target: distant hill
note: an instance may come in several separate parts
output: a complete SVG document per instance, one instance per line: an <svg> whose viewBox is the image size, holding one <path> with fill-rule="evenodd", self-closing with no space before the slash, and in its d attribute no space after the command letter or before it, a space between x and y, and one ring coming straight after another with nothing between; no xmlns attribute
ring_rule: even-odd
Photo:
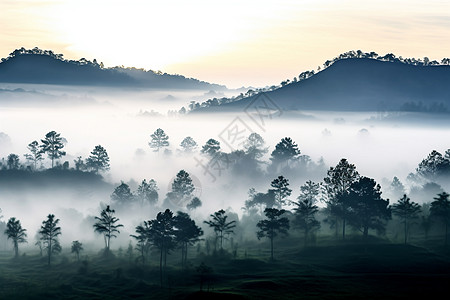
<svg viewBox="0 0 450 300"><path fill-rule="evenodd" d="M450 65L415 65L397 61L384 61L367 58L347 58L338 60L324 70L315 74L304 80L287 84L280 88L265 92L264 96L271 100L280 108L284 110L322 110L345 111L411 111L450 112ZM260 94L253 95L233 102L211 107L199 108L198 111L226 111L243 110L257 98Z"/></svg>
<svg viewBox="0 0 450 300"><path fill-rule="evenodd" d="M61 54L55 54L51 51L35 48L31 50L21 48L11 53L8 58L3 58L0 64L0 82L7 83L55 84L60 85L78 85L101 86L126 86L152 88L191 89L216 90L225 90L226 86L213 84L182 76L133 68L116 67L112 68L104 68L102 64L98 64L95 59L93 63L85 59L77 61L63 59Z"/></svg>

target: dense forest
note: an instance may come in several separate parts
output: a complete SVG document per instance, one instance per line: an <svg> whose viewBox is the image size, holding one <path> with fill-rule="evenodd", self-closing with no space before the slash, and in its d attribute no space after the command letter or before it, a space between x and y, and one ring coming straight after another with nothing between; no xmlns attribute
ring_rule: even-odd
<svg viewBox="0 0 450 300"><path fill-rule="evenodd" d="M353 274L377 270L398 284L392 274L396 272L411 274L417 264L424 275L413 280L423 280L427 276L448 279L448 228L450 224L450 198L443 188L450 177L450 149L443 154L433 150L408 177L408 188L396 177L383 188L374 179L359 173L355 165L343 158L334 166L327 168L322 161L313 162L290 137L284 137L270 151L261 135L253 132L242 144L242 148L228 153L223 151L219 142L211 137L202 147L189 135L181 141L176 154L168 150L169 136L159 127L150 137L148 145L158 159L170 160L172 155L182 155L188 158L195 154L209 161L203 166L205 173L220 168L237 180L263 173L269 188L261 191L249 186L247 199L243 199L241 216L226 207L218 207L205 218L196 213L200 206L214 199L201 199L195 194L196 187L190 174L182 169L175 176L166 195L161 198L157 181L143 179L135 190L123 181L110 191L110 199L90 220L91 231L104 241L104 249L91 248L82 234L68 246L59 242L64 230L57 215L50 211L35 234L23 227L20 220L13 216L0 222L0 227L12 252L2 254L0 279L4 284L0 294L4 297L34 293L39 297L76 295L80 297L119 297L113 293L119 289L130 297L145 297L152 292L156 298L200 296L214 293L228 297L260 297L260 288L270 286L269 294L295 297L302 295L313 297L314 287L305 288L315 271L317 280L325 280L327 272L346 272ZM66 140L57 131L50 131L41 139L30 142L23 157L13 153L1 160L0 175L3 189L14 186L14 181L29 180L53 172L54 177L42 177L48 180L75 174L78 179L88 175L89 180L100 182L110 168L110 160L106 149L98 144L85 159L79 157L71 164L64 160ZM122 221L143 212L155 212L134 228L126 228ZM314 178L323 177L318 181L308 180L295 192L289 181L300 173ZM124 232L131 232L128 247L113 243ZM352 293L363 298L365 284L374 279L366 278ZM327 282L332 296L341 286ZM392 296L389 289L372 295ZM302 278L303 289L297 290L294 285ZM439 283L438 279L427 288L434 290ZM42 272L46 275L39 279L36 274ZM198 295L197 289L209 291Z"/></svg>

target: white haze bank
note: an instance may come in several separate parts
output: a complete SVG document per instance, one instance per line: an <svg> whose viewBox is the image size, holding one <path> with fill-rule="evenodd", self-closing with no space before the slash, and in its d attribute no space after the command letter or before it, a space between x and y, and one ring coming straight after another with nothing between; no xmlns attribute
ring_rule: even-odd
<svg viewBox="0 0 450 300"><path fill-rule="evenodd" d="M175 110L188 105L190 100L206 99L205 91L144 91L66 87L26 86L26 90L39 93L39 98L29 94L0 99L0 131L10 139L0 139L0 159L11 153L19 154L22 164L29 143L43 138L48 131L55 130L67 140L64 150L68 153L60 162L68 161L71 167L78 156L87 157L95 145L102 145L108 152L111 163L111 170L104 174L105 180L115 187L122 181L136 185L144 179L155 179L159 185L160 205L170 187L170 183L180 169L184 169L195 178L203 205L196 214L199 220L222 208L228 208L240 215L249 188L254 187L261 192L270 188L270 182L263 175L245 179L236 185L231 185L226 170L212 176L201 166L208 161L197 152L190 156L179 155L180 142L187 136L191 136L199 145L198 151L208 139L213 138L221 142L222 150L226 152L239 149L242 137L256 131L265 139L269 152L264 158L268 163L270 153L282 138L290 137L297 143L302 154L309 155L314 162L323 158L326 168L336 165L341 158L346 158L356 165L360 174L373 178L380 182L385 178L391 180L396 175L402 182L433 149L442 153L450 147L450 122L445 120L431 124L429 119L417 119L413 122L403 121L381 121L375 113L309 112L280 112L268 118L244 112L182 115L168 115L168 110ZM0 192L0 207L5 218L15 216L20 219L32 238L48 213L55 213L60 220L63 231L62 241L66 243L76 239L79 230L89 231L86 221L100 211L100 203L109 203L110 190L89 195L83 194L55 195L48 191L37 194L13 194ZM158 128L162 128L169 137L171 154L157 153L149 148L150 135ZM123 232L130 234L138 223L155 217L153 211L145 214L123 218L127 226ZM326 173L309 178L307 174L300 174L295 178L289 178L294 197L298 196L299 188L307 179L322 180ZM18 86L7 85L1 88L14 89ZM49 160L45 159L45 166L49 168ZM90 237L93 241L95 236L92 231Z"/></svg>

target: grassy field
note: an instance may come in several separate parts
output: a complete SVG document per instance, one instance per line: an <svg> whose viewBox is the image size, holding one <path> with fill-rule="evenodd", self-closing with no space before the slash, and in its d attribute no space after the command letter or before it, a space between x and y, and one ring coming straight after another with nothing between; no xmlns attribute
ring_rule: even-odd
<svg viewBox="0 0 450 300"><path fill-rule="evenodd" d="M450 252L442 247L426 248L419 245L410 245L394 244L380 240L363 243L359 240L350 240L343 242L319 241L315 247L301 248L281 243L276 250L276 260L272 262L268 260L269 254L265 243L249 245L245 254L240 252L235 259L230 255L213 255L197 254L193 248L189 266L183 269L179 268L179 256L177 252L170 256L164 278L164 286L160 287L159 268L156 253L148 263L143 265L126 256L105 258L97 253L83 253L83 257L78 263L73 256L62 254L57 257L50 267L46 264L46 258L30 254L13 259L11 251L0 253L0 299L210 299L394 299L404 299L414 297L434 298L443 293L448 295L448 284L450 280ZM203 262L212 269L212 273L204 275L203 291L200 293L200 275L195 268Z"/></svg>

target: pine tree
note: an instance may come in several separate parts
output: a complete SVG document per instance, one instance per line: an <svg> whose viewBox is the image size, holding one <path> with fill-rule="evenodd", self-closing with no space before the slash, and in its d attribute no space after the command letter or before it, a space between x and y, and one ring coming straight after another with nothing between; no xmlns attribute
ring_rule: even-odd
<svg viewBox="0 0 450 300"><path fill-rule="evenodd" d="M169 146L169 138L165 132L160 128L159 128L152 134L151 135L151 140L149 144L150 148L156 149L153 151L159 153L159 152L161 148L164 148Z"/></svg>
<svg viewBox="0 0 450 300"><path fill-rule="evenodd" d="M409 197L407 197L405 193L402 198L400 198L397 203L393 204L392 209L392 213L400 218L404 224L404 242L406 245L409 231L409 222L414 219L417 219L421 210L419 203L411 202Z"/></svg>
<svg viewBox="0 0 450 300"><path fill-rule="evenodd" d="M13 217L8 220L8 221L6 225L6 229L4 233L7 237L7 238L12 240L15 256L17 258L19 254L19 250L18 247L19 243L27 243L26 239L27 235L26 233L26 229L22 228L20 221L18 220L14 217Z"/></svg>
<svg viewBox="0 0 450 300"><path fill-rule="evenodd" d="M114 216L115 210L111 209L108 204L107 207L101 211L100 217L94 217L97 221L93 226L95 232L102 234L104 236L105 246L105 255L108 255L110 250L110 238L116 238L120 231L117 229L124 226L118 223L119 219Z"/></svg>
<svg viewBox="0 0 450 300"><path fill-rule="evenodd" d="M275 199L275 205L280 208L288 203L287 197L289 197L290 196L292 191L289 187L289 180L287 179L283 176L279 176L271 182L271 187L272 187L271 191L274 193Z"/></svg>
<svg viewBox="0 0 450 300"><path fill-rule="evenodd" d="M47 250L48 264L49 266L51 263L51 259L53 254L61 252L61 246L60 246L58 237L61 235L61 229L58 225L60 219L55 219L55 215L49 214L46 220L43 221L39 233L41 236L40 238L42 242L45 249Z"/></svg>
<svg viewBox="0 0 450 300"><path fill-rule="evenodd" d="M77 257L77 261L81 260L80 259L80 256L79 258L80 253L83 249L82 243L78 241L73 241L72 244L71 249L71 253L75 253Z"/></svg>
<svg viewBox="0 0 450 300"><path fill-rule="evenodd" d="M48 157L51 159L52 165L52 169L54 166L54 160L58 159L63 156L67 153L61 149L64 148L63 139L60 135L61 134L54 132L56 131L51 131L46 134L45 139L41 140L42 144L41 147L43 153L47 153Z"/></svg>
<svg viewBox="0 0 450 300"><path fill-rule="evenodd" d="M236 226L236 221L232 220L234 221L227 222L228 217L223 209L222 209L209 216L212 218L210 221L204 221L205 224L207 224L214 229L215 234L216 232L216 236L220 241L220 247L223 252L223 240L225 236L226 235L233 234L234 232L233 228L237 227Z"/></svg>
<svg viewBox="0 0 450 300"><path fill-rule="evenodd" d="M42 153L37 141L34 141L29 144L28 145L27 147L30 152L30 154L25 154L25 158L30 162L33 164L33 169L36 170L37 170L37 166L38 162L43 160Z"/></svg>
<svg viewBox="0 0 450 300"><path fill-rule="evenodd" d="M444 192L437 195L439 197L433 198L434 200L431 204L430 211L431 217L432 217L438 220L444 225L445 231L445 246L447 246L448 238L448 228L450 224L450 205L449 194L445 192Z"/></svg>
<svg viewBox="0 0 450 300"><path fill-rule="evenodd" d="M189 137L185 137L181 143L180 144L180 145L185 153L190 153L196 149L198 145L192 137L188 136Z"/></svg>
<svg viewBox="0 0 450 300"><path fill-rule="evenodd" d="M87 167L93 170L97 173L100 171L106 171L110 169L109 157L105 148L104 149L101 145L97 145L92 151L90 156L86 159L86 163Z"/></svg>
<svg viewBox="0 0 450 300"><path fill-rule="evenodd" d="M264 237L269 238L271 247L271 260L275 259L273 254L274 252L273 242L275 237L279 234L287 235L289 228L289 220L285 217L281 217L286 211L283 209L279 210L275 208L266 208L264 212L267 219L259 221L256 226L260 229L257 233L258 240Z"/></svg>

